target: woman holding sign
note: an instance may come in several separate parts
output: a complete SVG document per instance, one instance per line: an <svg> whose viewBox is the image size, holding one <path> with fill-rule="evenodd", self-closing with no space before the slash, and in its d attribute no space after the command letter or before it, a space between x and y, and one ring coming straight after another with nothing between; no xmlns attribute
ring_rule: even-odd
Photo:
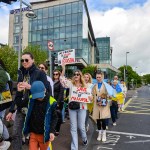
<svg viewBox="0 0 150 150"><path fill-rule="evenodd" d="M64 87L69 88L69 113L70 117L71 133L72 139L71 146L71 150L78 150L78 137L77 128L79 128L81 135L83 143L83 145L87 145L88 144L86 132L85 127L85 120L86 116L87 104L85 104L91 100L92 100L92 96L90 96L91 94L86 87L86 85L84 81L82 73L78 70L74 72L74 75L71 81L67 80L64 76L65 72L65 66L62 66L63 69L61 77L61 81ZM89 96L86 95L90 94L89 95Z"/></svg>

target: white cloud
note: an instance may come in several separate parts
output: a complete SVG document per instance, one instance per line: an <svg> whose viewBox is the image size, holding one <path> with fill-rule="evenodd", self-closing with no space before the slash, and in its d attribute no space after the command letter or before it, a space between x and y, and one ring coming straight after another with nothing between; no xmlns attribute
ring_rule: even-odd
<svg viewBox="0 0 150 150"><path fill-rule="evenodd" d="M111 44L113 47L113 65L119 67L117 66L124 65L126 62L126 51L129 51L128 57L128 65L132 66L134 69L134 67L138 67L137 72L138 70L138 73L142 72L143 73L150 73L150 60L148 54L149 56L150 44L149 40L150 38L150 18L149 20L150 14L150 0L142 6L136 5L129 9L125 10L126 9L116 7L110 10L104 12L96 10L90 11L90 15L92 22L93 27L95 34L96 37L102 37L109 36L111 40Z"/></svg>

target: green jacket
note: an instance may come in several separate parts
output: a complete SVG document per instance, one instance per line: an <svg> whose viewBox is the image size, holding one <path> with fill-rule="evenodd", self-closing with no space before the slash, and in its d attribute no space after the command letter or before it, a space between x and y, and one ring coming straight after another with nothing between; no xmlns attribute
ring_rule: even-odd
<svg viewBox="0 0 150 150"><path fill-rule="evenodd" d="M5 70L0 66L0 93L4 90L8 81L8 77Z"/></svg>

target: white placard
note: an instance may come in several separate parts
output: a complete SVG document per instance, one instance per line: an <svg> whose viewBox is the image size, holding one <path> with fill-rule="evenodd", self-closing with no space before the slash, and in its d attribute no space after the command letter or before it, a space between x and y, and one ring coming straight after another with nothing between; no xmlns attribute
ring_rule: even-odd
<svg viewBox="0 0 150 150"><path fill-rule="evenodd" d="M91 103L91 102L88 97L89 96L91 96L91 89L89 88L79 87L81 88L73 87L72 86L72 91L70 100L73 101L85 103Z"/></svg>
<svg viewBox="0 0 150 150"><path fill-rule="evenodd" d="M58 52L58 65L66 64L70 64L75 63L75 49L68 49L70 50L66 50L64 51Z"/></svg>

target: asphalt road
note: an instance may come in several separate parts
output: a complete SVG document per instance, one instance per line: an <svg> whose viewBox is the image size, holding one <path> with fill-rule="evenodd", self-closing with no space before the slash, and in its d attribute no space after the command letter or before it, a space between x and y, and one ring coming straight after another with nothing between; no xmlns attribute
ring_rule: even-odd
<svg viewBox="0 0 150 150"><path fill-rule="evenodd" d="M117 121L117 126L113 127L110 121L109 129L107 132L107 141L103 143L101 142L96 141L97 136L96 125L92 136L92 140L91 140L87 149L88 150L150 150L150 87L146 86L140 88L133 94L132 99L129 100L127 104L128 104L124 112L119 114L119 118Z"/></svg>
<svg viewBox="0 0 150 150"><path fill-rule="evenodd" d="M117 125L116 127L112 126L112 123L110 119L110 121L109 128L107 132L107 141L103 143L96 140L97 138L97 134L98 134L96 130L97 129L95 124L91 119L90 122L90 130L87 132L89 144L85 147L83 145L81 139L79 135L79 150L150 150L150 119L150 87L146 86L138 89L137 92L133 90L128 91L127 96L127 103L125 111L123 113L119 113L119 118L117 121ZM70 150L71 137L70 134L70 124L69 120L66 119L66 123L62 124L60 134L55 140L53 143L53 150ZM28 145L24 145L22 150L26 150L28 149Z"/></svg>

